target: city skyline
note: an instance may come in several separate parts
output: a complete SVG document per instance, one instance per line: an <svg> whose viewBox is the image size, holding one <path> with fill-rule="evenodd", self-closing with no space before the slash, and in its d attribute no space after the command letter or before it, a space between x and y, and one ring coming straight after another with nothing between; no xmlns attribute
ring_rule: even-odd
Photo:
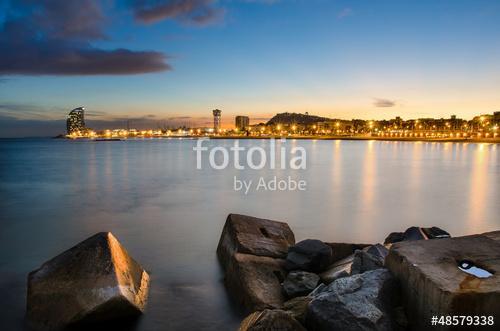
<svg viewBox="0 0 500 331"><path fill-rule="evenodd" d="M89 127L123 127L128 120L138 126L152 127L165 122L202 126L212 122L210 109L223 109L222 127L232 127L236 115L248 115L252 123L265 122L275 114L285 112L309 113L330 118L377 120L395 118L447 118L453 114L466 119L500 110L500 37L500 5L485 1L408 1L353 2L345 1L192 1L192 6L180 8L172 1L115 1L113 6L105 2L87 0L82 2L68 1L56 8L48 1L40 1L37 6L4 1L0 5L0 44L5 51L0 56L0 136L51 135L61 133L68 110L84 104Z"/></svg>

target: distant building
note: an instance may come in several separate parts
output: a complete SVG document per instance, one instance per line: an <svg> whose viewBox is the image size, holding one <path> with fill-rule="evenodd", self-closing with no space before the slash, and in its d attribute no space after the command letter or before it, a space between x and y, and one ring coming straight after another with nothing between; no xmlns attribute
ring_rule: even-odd
<svg viewBox="0 0 500 331"><path fill-rule="evenodd" d="M214 132L218 133L221 127L221 110L217 109L215 109L214 111L213 109L214 123Z"/></svg>
<svg viewBox="0 0 500 331"><path fill-rule="evenodd" d="M496 111L498 112L494 112L493 115L493 121L497 122L495 123L500 123L500 111Z"/></svg>
<svg viewBox="0 0 500 331"><path fill-rule="evenodd" d="M67 134L69 135L77 132L82 133L86 130L84 118L84 107L79 107L74 109L68 114L67 121Z"/></svg>
<svg viewBox="0 0 500 331"><path fill-rule="evenodd" d="M239 130L246 130L249 126L249 117L247 116L236 116L235 121L235 127Z"/></svg>

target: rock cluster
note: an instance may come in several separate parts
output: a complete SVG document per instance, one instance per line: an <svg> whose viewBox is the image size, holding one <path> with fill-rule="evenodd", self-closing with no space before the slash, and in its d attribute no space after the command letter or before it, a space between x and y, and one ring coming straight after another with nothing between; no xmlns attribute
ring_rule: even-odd
<svg viewBox="0 0 500 331"><path fill-rule="evenodd" d="M394 232L387 237L384 244L375 244L325 243L319 240L308 239L295 243L293 234L288 226L284 223L231 214L227 218L217 251L225 273L226 285L231 295L252 312L242 323L239 330L406 330L411 325L406 317L407 306L405 300L401 300L400 276L408 267L386 269L386 259L390 258L394 265L401 266L399 252L404 247L412 246L416 242L421 244L450 236L447 232L436 227L428 228L412 227L403 232ZM492 234L490 241L500 240L500 235Z"/></svg>
<svg viewBox="0 0 500 331"><path fill-rule="evenodd" d="M145 309L149 286L149 275L127 252L114 236L108 232L101 232L89 238L45 263L39 268L31 272L28 277L27 304L27 320L31 327L38 330L53 330L62 329L72 325L98 322L141 314Z"/></svg>

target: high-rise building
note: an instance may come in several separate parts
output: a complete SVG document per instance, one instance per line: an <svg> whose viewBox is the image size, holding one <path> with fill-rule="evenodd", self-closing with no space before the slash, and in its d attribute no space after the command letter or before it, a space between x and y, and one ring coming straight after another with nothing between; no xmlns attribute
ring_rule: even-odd
<svg viewBox="0 0 500 331"><path fill-rule="evenodd" d="M68 114L67 121L67 134L70 134L78 132L82 133L86 130L84 118L84 107L79 107L74 109Z"/></svg>
<svg viewBox="0 0 500 331"><path fill-rule="evenodd" d="M239 130L246 130L249 126L249 117L247 116L236 116L235 121L235 127Z"/></svg>
<svg viewBox="0 0 500 331"><path fill-rule="evenodd" d="M221 127L221 110L217 109L215 109L214 111L213 109L214 123L214 132L219 132L219 131Z"/></svg>

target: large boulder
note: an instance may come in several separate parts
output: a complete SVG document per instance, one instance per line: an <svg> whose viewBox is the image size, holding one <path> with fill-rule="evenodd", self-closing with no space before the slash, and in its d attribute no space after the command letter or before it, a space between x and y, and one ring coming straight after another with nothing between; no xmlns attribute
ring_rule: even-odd
<svg viewBox="0 0 500 331"><path fill-rule="evenodd" d="M263 310L269 308L281 308L285 299L282 290L281 284L287 275L284 269L285 260L259 256L237 253L233 255L226 271L225 280L226 286L231 296L250 311Z"/></svg>
<svg viewBox="0 0 500 331"><path fill-rule="evenodd" d="M41 330L54 330L80 323L97 322L140 314L144 311L147 299L149 284L149 275L136 261L132 259L115 237L110 232L101 232L89 238L45 263L39 268L31 272L28 277L27 304L27 321L33 328Z"/></svg>
<svg viewBox="0 0 500 331"><path fill-rule="evenodd" d="M277 258L285 258L287 254L289 246L293 245L295 242L294 234L286 223L247 216L235 214L229 214L227 218L218 244L217 253L220 260L224 268L226 268L232 256L236 253L240 253Z"/></svg>
<svg viewBox="0 0 500 331"><path fill-rule="evenodd" d="M282 310L265 310L252 313L243 320L239 328L239 331L306 331L304 327L288 313Z"/></svg>
<svg viewBox="0 0 500 331"><path fill-rule="evenodd" d="M283 283L283 289L289 299L290 298L307 295L316 288L320 279L318 275L309 272L296 270L289 273Z"/></svg>
<svg viewBox="0 0 500 331"><path fill-rule="evenodd" d="M496 241L499 241L500 243L500 231L495 231L491 232L483 233L482 235Z"/></svg>
<svg viewBox="0 0 500 331"><path fill-rule="evenodd" d="M322 331L340 330L347 331L393 330L392 310L397 301L398 286L396 280L387 269L379 269L348 277L338 279L317 294L309 304L306 319L306 325L309 330Z"/></svg>
<svg viewBox="0 0 500 331"><path fill-rule="evenodd" d="M289 247L287 256L286 257L286 268L289 270L301 270L315 272L320 272L326 269L330 265L332 258L332 248L328 245L319 240L311 239L307 239Z"/></svg>
<svg viewBox="0 0 500 331"><path fill-rule="evenodd" d="M495 234L487 234L454 238L397 243L392 246L385 262L386 266L400 281L403 294L403 303L406 309L411 330L421 330L429 328L429 322L432 316L445 316L476 315L493 316L495 321L500 320L500 242L495 240ZM458 268L458 264L464 260L489 272L493 275L488 278L480 278L470 274ZM444 327L440 329L449 329L453 327Z"/></svg>

